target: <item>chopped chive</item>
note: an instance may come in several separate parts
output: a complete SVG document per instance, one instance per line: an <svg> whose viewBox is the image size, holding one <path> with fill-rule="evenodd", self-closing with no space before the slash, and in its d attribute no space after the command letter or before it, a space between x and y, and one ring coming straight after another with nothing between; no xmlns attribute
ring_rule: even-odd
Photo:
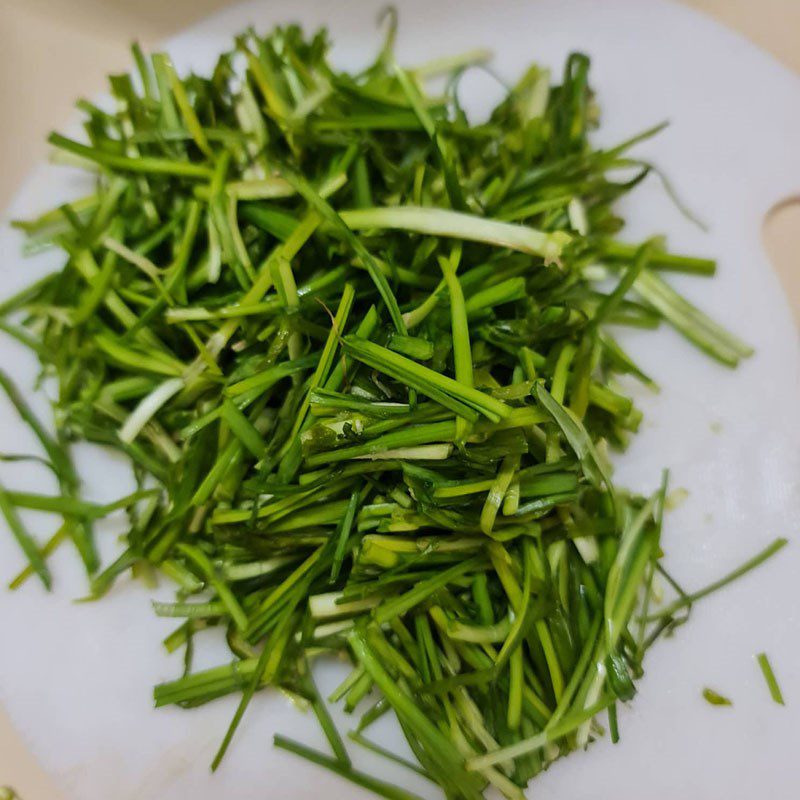
<svg viewBox="0 0 800 800"><path fill-rule="evenodd" d="M16 511L15 504L6 491L4 487L0 486L0 510L12 534L27 558L31 568L38 576L46 588L50 590L52 583L51 574L37 545L24 526Z"/></svg>
<svg viewBox="0 0 800 800"><path fill-rule="evenodd" d="M140 173L162 174L197 179L211 177L211 170L201 165L174 160L154 157L141 157L135 158L108 153L76 142L56 133L52 133L48 138L49 143L56 147L83 158L109 168Z"/></svg>
<svg viewBox="0 0 800 800"><path fill-rule="evenodd" d="M733 704L731 700L710 688L704 688L702 694L703 698L711 705L718 706L732 706Z"/></svg>
<svg viewBox="0 0 800 800"><path fill-rule="evenodd" d="M0 370L0 384L21 418L32 430L44 449L57 474L65 486L73 489L77 487L78 480L66 450L54 437L50 435L23 398L19 391L6 373Z"/></svg>
<svg viewBox="0 0 800 800"><path fill-rule="evenodd" d="M768 560L788 544L788 539L778 538L760 552L726 575L703 588L679 598L665 608L651 615L649 619L656 619L673 616L676 611L692 605L701 599L725 587L755 569Z"/></svg>
<svg viewBox="0 0 800 800"><path fill-rule="evenodd" d="M263 648L229 727L217 752L211 764L211 770L215 771L223 759L244 714L255 692L261 683L271 683L276 677L290 637L293 631L292 624L294 619L291 608L284 612L282 619Z"/></svg>
<svg viewBox="0 0 800 800"><path fill-rule="evenodd" d="M357 509L360 498L358 490L352 492L345 514L341 520L336 547L331 567L330 578L332 583L337 581L340 573L346 552L349 537L356 514Z"/></svg>
<svg viewBox="0 0 800 800"><path fill-rule="evenodd" d="M548 233L519 225L491 220L465 213L435 208L421 208L408 205L403 207L387 208L356 209L342 212L341 217L345 224L354 230L387 228L431 235L486 243L554 260L558 258L570 238L568 234L562 232Z"/></svg>
<svg viewBox="0 0 800 800"><path fill-rule="evenodd" d="M348 734L348 738L368 750L377 754L414 772L423 777L428 778L427 773L417 765L399 756L369 740L359 732L351 730Z"/></svg>
<svg viewBox="0 0 800 800"><path fill-rule="evenodd" d="M332 758L286 737L276 734L274 738L274 747L290 752L327 769L357 785L389 800L421 800L417 795L353 769L337 759Z"/></svg>
<svg viewBox="0 0 800 800"><path fill-rule="evenodd" d="M766 653L762 652L756 655L756 658L772 698L774 702L780 705L785 705L785 703L781 690L776 678L772 667Z"/></svg>

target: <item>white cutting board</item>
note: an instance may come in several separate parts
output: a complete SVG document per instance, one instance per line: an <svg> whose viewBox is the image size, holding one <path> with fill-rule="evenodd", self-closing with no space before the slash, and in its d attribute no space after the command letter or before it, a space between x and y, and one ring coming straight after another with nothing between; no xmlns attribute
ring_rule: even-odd
<svg viewBox="0 0 800 800"><path fill-rule="evenodd" d="M757 355L734 372L711 363L669 330L624 334L624 343L664 387L658 397L634 390L647 418L629 453L619 460L618 480L645 491L656 487L663 466L691 495L668 519L663 539L670 568L689 586L704 585L780 535L795 539L800 525L800 357L790 311L760 244L760 222L773 201L800 189L800 80L739 36L682 7L661 2L552 0L513 2L396 2L400 12L399 56L406 65L484 45L495 49L497 71L511 80L534 58L558 71L571 48L589 52L604 121L596 141L609 145L667 117L674 126L638 151L658 162L712 227L706 235L686 223L653 180L623 202L627 240L663 231L675 250L718 256L721 270L714 281L674 276L672 283L757 348ZM0 592L0 699L33 751L68 797L75 800L349 798L367 794L270 746L276 730L324 748L316 722L273 694L261 694L251 705L222 769L212 777L206 767L235 707L234 697L194 711L152 710L151 686L180 672L180 656L167 657L158 644L173 624L153 617L148 597L170 593L121 584L103 603L74 605L86 586L75 556L66 550L53 559L57 590L48 597L33 580L16 596ZM800 542L794 541L774 562L698 607L690 624L649 652L638 698L620 714L621 744L603 741L558 763L534 782L530 795L555 800L632 800L796 798L800 779L797 751L800 736ZM346 67L364 64L380 43L374 20L380 3L264 0L225 10L166 44L178 68L207 69L235 33L251 22L263 29L288 20L330 25L337 60ZM78 194L79 177L67 170L41 166L24 185L7 216L31 214ZM124 462L86 447L79 452L88 498L118 497L128 486ZM59 263L51 254L31 261L19 257L20 237L3 226L0 241L3 296ZM355 753L358 766L433 798L440 795L426 783L381 760ZM25 451L34 445L5 402L0 407L0 451ZM3 482L19 488L54 490L47 476L26 467L0 464ZM36 371L30 357L3 338L2 365L28 387ZM752 655L769 652L789 706L772 704ZM477 111L498 98L493 81L473 75L462 96ZM0 576L5 584L23 562L9 536L0 536ZM699 695L706 685L734 698L734 709L710 707ZM210 665L228 656L212 635L201 649L199 663ZM331 688L346 669L340 664L319 669L321 688ZM385 719L376 728L385 741L401 747L398 731ZM117 550L113 524L100 535L107 558ZM53 519L29 518L42 540L52 532Z"/></svg>

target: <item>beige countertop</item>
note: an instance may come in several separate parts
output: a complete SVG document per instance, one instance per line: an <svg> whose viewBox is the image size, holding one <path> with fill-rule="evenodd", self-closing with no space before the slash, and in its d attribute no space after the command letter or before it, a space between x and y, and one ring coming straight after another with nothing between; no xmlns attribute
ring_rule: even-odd
<svg viewBox="0 0 800 800"><path fill-rule="evenodd" d="M45 135L68 120L74 99L101 91L107 73L129 68L129 42L136 37L147 48L215 10L231 4L230 0L79 0L0 0L0 106L5 110L0 119L0 208L6 206L14 191L31 167L46 155ZM750 38L792 69L800 71L800 2L796 0L684 0L685 4L702 10ZM764 222L766 248L781 278L799 322L800 318L800 269L796 255L800 250L800 201L776 197L785 202ZM61 795L22 744L0 708L0 785L14 786L22 800L57 800ZM800 175L796 192L800 198ZM6 799L0 787L0 800Z"/></svg>

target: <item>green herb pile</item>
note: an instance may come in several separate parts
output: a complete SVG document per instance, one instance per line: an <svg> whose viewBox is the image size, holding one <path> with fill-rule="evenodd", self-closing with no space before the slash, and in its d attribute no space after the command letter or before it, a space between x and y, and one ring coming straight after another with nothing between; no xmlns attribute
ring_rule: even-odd
<svg viewBox="0 0 800 800"><path fill-rule="evenodd" d="M242 700L213 765L218 765L254 692L270 685L313 707L331 744L330 756L278 736L275 742L391 799L413 795L356 771L313 682L309 662L328 653L351 660L352 672L330 698L361 714L350 739L389 756L366 735L371 722L394 713L423 772L451 798L480 798L489 784L514 799L538 772L603 732L595 716L606 711L612 739L617 737L616 703L632 699L645 652L658 636L683 621L693 601L767 558L784 544L780 539L734 574L695 594L685 592L659 565L666 481L648 498L613 485L607 449L624 447L642 416L616 379L625 374L654 389L656 384L624 351L606 325L652 328L666 322L710 356L732 367L751 350L671 289L664 273L714 274L713 261L668 253L659 240L623 244L614 202L645 178L652 168L629 151L661 126L608 150L593 149L588 134L598 121L586 55L572 54L555 84L547 70L532 65L482 124L471 124L459 104L459 77L487 57L479 52L404 70L393 59L394 24L375 62L358 75L338 72L328 62L325 30L308 39L296 26L240 36L208 77L178 75L165 54L147 58L134 46L137 74L111 76L112 111L82 100L86 145L54 133L50 139L63 160L94 171L96 191L23 224L32 248L55 245L66 253L65 267L0 305L0 327L34 349L57 389L54 437L34 418L8 378L2 383L41 441L63 491L57 498L0 490L0 507L31 564L14 585L34 573L50 586L46 556L64 541L74 542L90 576L92 597L100 598L120 576L161 574L177 585L176 603L155 603L156 614L181 620L165 646L186 651L184 675L155 688L156 705L196 706L236 692ZM128 455L141 488L108 507L84 502L69 454L70 441L98 442ZM92 521L122 507L131 518L126 550L101 570L92 536ZM211 626L228 639L232 661L212 670L192 670L192 634ZM24 528L19 508L51 511L64 521L42 548ZM650 586L660 572L675 601L657 607Z"/></svg>

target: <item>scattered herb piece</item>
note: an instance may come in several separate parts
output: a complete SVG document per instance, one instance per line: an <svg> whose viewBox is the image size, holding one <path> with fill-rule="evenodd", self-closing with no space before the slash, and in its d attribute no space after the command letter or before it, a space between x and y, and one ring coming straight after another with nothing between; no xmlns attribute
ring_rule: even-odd
<svg viewBox="0 0 800 800"><path fill-rule="evenodd" d="M730 699L718 693L714 690L710 688L704 688L702 694L705 700L710 704L716 706L732 706L733 704Z"/></svg>
<svg viewBox="0 0 800 800"><path fill-rule="evenodd" d="M771 696L775 703L782 705L786 705L783 696L772 667L766 653L762 652L757 655L756 658L768 687Z"/></svg>

